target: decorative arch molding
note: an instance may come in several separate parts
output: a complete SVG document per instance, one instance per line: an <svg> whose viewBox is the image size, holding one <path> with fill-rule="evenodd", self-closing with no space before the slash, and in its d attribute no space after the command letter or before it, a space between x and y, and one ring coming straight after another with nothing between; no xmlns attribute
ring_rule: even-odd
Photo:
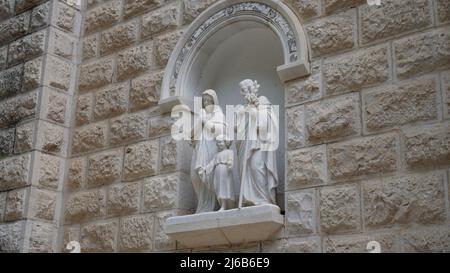
<svg viewBox="0 0 450 273"><path fill-rule="evenodd" d="M174 105L183 104L192 105L194 95L192 91L183 89L186 82L189 70L205 43L219 31L229 25L235 23L249 22L249 26L260 24L270 28L278 37L282 45L284 57L284 64L277 67L278 74L282 82L284 82L304 76L309 75L310 69L306 36L304 31L296 15L283 3L279 0L260 0L256 1L242 0L220 0L202 13L189 27L178 42L173 51L167 65L162 84L159 106L164 113L170 111ZM242 29L241 23L237 30Z"/></svg>

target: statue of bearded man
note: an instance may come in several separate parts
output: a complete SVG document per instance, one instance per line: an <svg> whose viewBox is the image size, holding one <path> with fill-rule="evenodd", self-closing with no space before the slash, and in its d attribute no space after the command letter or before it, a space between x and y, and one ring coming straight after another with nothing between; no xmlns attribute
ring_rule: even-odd
<svg viewBox="0 0 450 273"><path fill-rule="evenodd" d="M267 204L276 204L276 188L278 185L278 179L276 157L276 149L271 149L267 142L273 142L273 137L276 137L278 148L278 117L274 108L265 96L258 97L259 84L255 81L249 80L245 80L240 83L241 93L246 102L246 105L237 107L236 117L237 139L236 144L241 188L240 192L239 207L260 205ZM263 135L269 131L271 138Z"/></svg>

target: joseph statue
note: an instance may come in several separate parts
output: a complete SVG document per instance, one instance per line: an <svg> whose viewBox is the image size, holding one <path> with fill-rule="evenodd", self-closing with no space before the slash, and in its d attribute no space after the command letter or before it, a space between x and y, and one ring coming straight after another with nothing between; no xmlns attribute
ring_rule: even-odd
<svg viewBox="0 0 450 273"><path fill-rule="evenodd" d="M278 179L276 157L276 150L265 149L268 140L261 136L262 131L267 131L267 126L278 132L278 117L272 106L265 96L258 97L259 84L255 81L249 80L245 80L240 83L241 93L246 102L246 105L237 107L236 118L237 139L236 143L240 180L241 185L239 203L239 207L246 206L251 206L267 204L276 204L276 188L278 185ZM261 116L263 119L265 124L261 123ZM276 133L277 138L279 133Z"/></svg>

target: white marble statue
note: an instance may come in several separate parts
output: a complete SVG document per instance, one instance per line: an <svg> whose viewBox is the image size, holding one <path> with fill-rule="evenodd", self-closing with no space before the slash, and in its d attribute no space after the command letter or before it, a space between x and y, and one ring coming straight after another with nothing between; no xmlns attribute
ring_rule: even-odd
<svg viewBox="0 0 450 273"><path fill-rule="evenodd" d="M236 116L236 128L243 128L242 130L237 129L237 138L236 145L241 186L239 202L239 207L246 206L252 206L266 204L276 204L276 188L278 184L278 179L276 157L276 150L261 149L265 144L260 131L265 129L256 122L261 115L266 116L267 122L271 128L278 130L278 118L272 106L267 98L262 96L258 98L258 89L260 87L256 81L249 80L245 80L240 83L241 93L247 104L243 106L238 106Z"/></svg>
<svg viewBox="0 0 450 273"><path fill-rule="evenodd" d="M223 134L225 131L225 117L219 105L217 96L215 90L207 90L202 93L202 108L201 113L196 113L198 116L194 125L192 132L194 150L191 165L191 178L194 190L197 197L198 205L197 203L196 213L206 212L210 212L215 210L217 203L217 198L214 191L213 182L208 175L201 177L200 175L206 167L214 158L218 152L218 148L215 140L217 136Z"/></svg>
<svg viewBox="0 0 450 273"><path fill-rule="evenodd" d="M231 141L226 139L225 135L219 135L216 139L217 146L219 151L212 160L206 167L200 175L201 176L210 177L204 180L210 179L212 182L215 194L220 207L220 211L235 208L235 199L233 175L234 153L230 148L231 144Z"/></svg>

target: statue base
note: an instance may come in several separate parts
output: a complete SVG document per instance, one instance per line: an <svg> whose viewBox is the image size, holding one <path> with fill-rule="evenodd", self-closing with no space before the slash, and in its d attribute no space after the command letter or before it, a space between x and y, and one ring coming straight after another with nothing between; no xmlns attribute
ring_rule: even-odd
<svg viewBox="0 0 450 273"><path fill-rule="evenodd" d="M262 205L258 206L246 207L239 209L234 209L222 211L202 213L190 215L172 217L167 219L165 227L166 234L180 243L183 247L192 248L219 245L230 245L269 240L284 224L284 216L280 214L280 208L275 205Z"/></svg>

